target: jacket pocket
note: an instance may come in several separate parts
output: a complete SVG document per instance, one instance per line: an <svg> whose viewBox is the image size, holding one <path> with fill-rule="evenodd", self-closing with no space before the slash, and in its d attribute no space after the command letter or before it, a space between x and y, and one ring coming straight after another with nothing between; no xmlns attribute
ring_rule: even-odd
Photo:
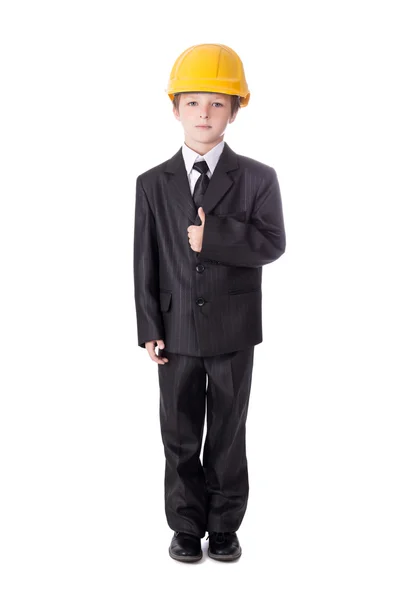
<svg viewBox="0 0 400 600"><path fill-rule="evenodd" d="M172 293L168 291L164 291L160 290L160 308L162 312L166 312L169 310L171 302L172 294Z"/></svg>
<svg viewBox="0 0 400 600"><path fill-rule="evenodd" d="M228 294L242 294L259 291L261 290L261 286L255 286L245 289L232 289L228 291Z"/></svg>
<svg viewBox="0 0 400 600"><path fill-rule="evenodd" d="M239 211L241 212L227 213L213 213L214 215L219 217L221 218L226 217L233 218L240 221L244 222L246 219L246 211Z"/></svg>

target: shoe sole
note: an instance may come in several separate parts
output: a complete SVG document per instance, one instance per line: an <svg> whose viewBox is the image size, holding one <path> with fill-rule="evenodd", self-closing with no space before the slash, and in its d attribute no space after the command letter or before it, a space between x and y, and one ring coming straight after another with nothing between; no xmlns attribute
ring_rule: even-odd
<svg viewBox="0 0 400 600"><path fill-rule="evenodd" d="M199 560L203 557L203 552L201 551L200 555L190 556L185 556L177 555L172 552L170 548L169 549L169 555L174 559L183 562L195 562Z"/></svg>
<svg viewBox="0 0 400 600"><path fill-rule="evenodd" d="M241 557L242 552L241 547L238 552L236 554L228 555L221 555L212 553L208 548L208 556L213 559L223 561L232 561L237 559Z"/></svg>

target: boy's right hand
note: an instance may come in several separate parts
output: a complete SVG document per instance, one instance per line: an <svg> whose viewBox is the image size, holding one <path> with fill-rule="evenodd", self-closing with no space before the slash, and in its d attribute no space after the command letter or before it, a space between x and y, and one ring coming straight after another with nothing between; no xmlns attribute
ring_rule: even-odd
<svg viewBox="0 0 400 600"><path fill-rule="evenodd" d="M155 362L162 365L166 363L167 362L169 362L167 358L156 354L155 351L155 345L159 346L159 351L161 354L161 350L165 348L165 346L164 342L161 338L160 340L154 340L146 342L145 345L151 359Z"/></svg>

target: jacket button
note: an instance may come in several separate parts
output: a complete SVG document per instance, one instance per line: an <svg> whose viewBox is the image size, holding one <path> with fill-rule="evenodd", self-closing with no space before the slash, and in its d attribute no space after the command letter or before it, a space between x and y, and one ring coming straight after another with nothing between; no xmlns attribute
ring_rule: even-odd
<svg viewBox="0 0 400 600"><path fill-rule="evenodd" d="M203 264L200 264L196 265L196 270L197 272L202 273L205 269L204 265Z"/></svg>
<svg viewBox="0 0 400 600"><path fill-rule="evenodd" d="M196 300L196 304L199 306L203 306L205 303L205 302L204 298L201 297Z"/></svg>

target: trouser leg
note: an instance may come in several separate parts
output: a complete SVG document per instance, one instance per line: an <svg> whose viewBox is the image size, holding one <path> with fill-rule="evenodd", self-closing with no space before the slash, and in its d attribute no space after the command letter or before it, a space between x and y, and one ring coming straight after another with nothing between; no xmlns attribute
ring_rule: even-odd
<svg viewBox="0 0 400 600"><path fill-rule="evenodd" d="M204 537L206 528L207 508L207 493L203 469L200 459L205 417L206 379L203 358L176 354L164 350L163 354L170 362L158 366L160 390L160 417L161 433L166 461L165 468L165 509L168 525L175 531L182 531Z"/></svg>
<svg viewBox="0 0 400 600"><path fill-rule="evenodd" d="M254 351L254 346L244 350L213 357L205 357L204 362L208 377L207 398L207 433L204 446L203 464L208 494L207 531L237 531L243 519L247 505L249 490L246 450L245 429L251 385Z"/></svg>

